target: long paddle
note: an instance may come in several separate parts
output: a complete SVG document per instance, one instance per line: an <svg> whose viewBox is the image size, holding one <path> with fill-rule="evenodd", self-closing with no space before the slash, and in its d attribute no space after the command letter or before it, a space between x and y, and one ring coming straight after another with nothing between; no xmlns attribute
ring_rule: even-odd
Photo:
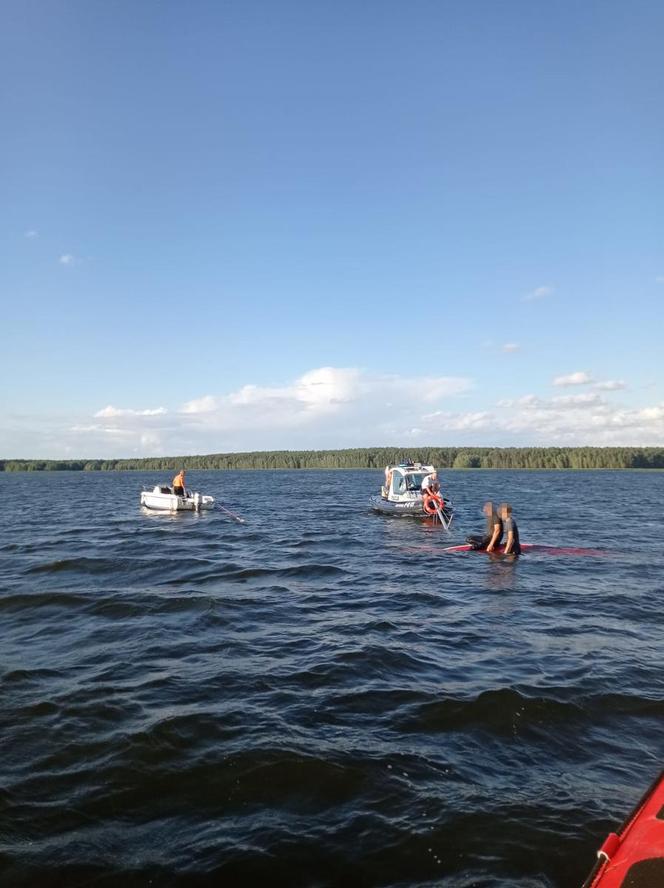
<svg viewBox="0 0 664 888"><path fill-rule="evenodd" d="M219 504L219 508L239 523L243 524L247 523L245 519L235 514L223 506L224 505Z"/></svg>
<svg viewBox="0 0 664 888"><path fill-rule="evenodd" d="M440 506L436 506L436 510L440 521L442 526L445 530L449 530L452 521L453 515L451 516L449 520L445 520L444 513Z"/></svg>
<svg viewBox="0 0 664 888"><path fill-rule="evenodd" d="M437 490L434 495L430 494L429 489L427 489L427 493L431 495L432 499L435 504L434 507L438 518L442 526L445 530L449 529L451 523L451 518L449 522L445 520L443 511L439 503L439 495Z"/></svg>

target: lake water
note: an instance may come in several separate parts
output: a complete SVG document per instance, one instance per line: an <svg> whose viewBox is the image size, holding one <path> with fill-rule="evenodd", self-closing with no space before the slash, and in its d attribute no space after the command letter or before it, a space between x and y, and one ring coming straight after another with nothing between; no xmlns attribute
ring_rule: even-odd
<svg viewBox="0 0 664 888"><path fill-rule="evenodd" d="M0 474L0 612L2 623L0 670L0 885L9 886L439 886L458 888L572 888L583 880L605 835L630 809L664 762L663 473L447 472L441 479L458 509L450 535L417 520L372 516L366 503L382 479L378 472L192 472L189 482L247 518L241 526L219 512L174 515L146 514L138 505L140 488L164 477L153 473ZM441 550L482 528L481 504L485 498L512 501L523 541L606 550L593 557L526 554L515 564Z"/></svg>

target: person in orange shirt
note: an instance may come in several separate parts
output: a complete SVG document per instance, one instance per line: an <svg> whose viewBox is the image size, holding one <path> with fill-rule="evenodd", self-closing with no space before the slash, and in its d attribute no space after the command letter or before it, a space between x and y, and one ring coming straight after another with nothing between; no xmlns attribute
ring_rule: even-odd
<svg viewBox="0 0 664 888"><path fill-rule="evenodd" d="M172 485L174 494L181 496L185 496L185 470L181 469L177 476L173 480Z"/></svg>
<svg viewBox="0 0 664 888"><path fill-rule="evenodd" d="M389 495L392 477L392 469L388 466L386 466L385 471L385 484L382 489L382 495L385 500L388 496Z"/></svg>

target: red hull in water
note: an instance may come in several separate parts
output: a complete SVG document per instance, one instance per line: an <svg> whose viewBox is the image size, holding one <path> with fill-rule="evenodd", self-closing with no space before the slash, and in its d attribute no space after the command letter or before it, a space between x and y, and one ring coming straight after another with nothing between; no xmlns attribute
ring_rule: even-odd
<svg viewBox="0 0 664 888"><path fill-rule="evenodd" d="M560 547L523 543L521 545L522 554L530 552L554 555L587 555L598 556L605 555L606 551L593 549L574 547ZM474 549L468 544L464 544L444 548L444 552L483 552L487 555L486 550L478 550ZM493 551L500 554L504 551L504 545L500 545Z"/></svg>
<svg viewBox="0 0 664 888"><path fill-rule="evenodd" d="M584 884L583 888L662 888L664 884L664 772L662 772L649 789L617 833L610 833L598 853L598 859L594 869Z"/></svg>
<svg viewBox="0 0 664 888"><path fill-rule="evenodd" d="M462 545L451 546L444 549L445 552L486 552L486 550L478 549L474 549L470 544L460 544ZM521 544L522 552L528 551L534 548L539 548L531 544ZM500 554L504 552L504 545L500 544L493 551Z"/></svg>

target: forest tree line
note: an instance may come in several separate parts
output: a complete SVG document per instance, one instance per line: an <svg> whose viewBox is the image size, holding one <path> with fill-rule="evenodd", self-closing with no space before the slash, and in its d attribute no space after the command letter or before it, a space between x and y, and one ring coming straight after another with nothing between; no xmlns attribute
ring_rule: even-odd
<svg viewBox="0 0 664 888"><path fill-rule="evenodd" d="M383 447L333 450L279 451L264 451L186 456L94 460L28 460L14 459L0 460L0 471L84 471L149 470L172 471L183 467L188 470L279 469L336 469L379 468L408 459L446 469L664 469L664 447L557 447L489 448L445 447L401 448Z"/></svg>

